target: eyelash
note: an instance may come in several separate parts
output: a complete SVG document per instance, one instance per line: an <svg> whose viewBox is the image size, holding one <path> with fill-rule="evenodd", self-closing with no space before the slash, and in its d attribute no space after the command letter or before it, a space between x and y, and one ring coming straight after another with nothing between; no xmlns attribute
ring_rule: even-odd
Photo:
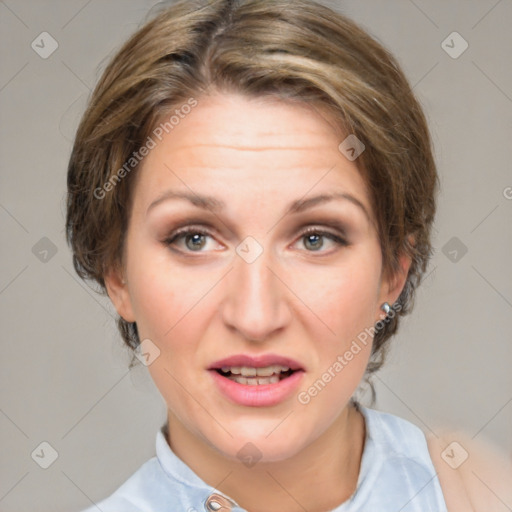
<svg viewBox="0 0 512 512"><path fill-rule="evenodd" d="M191 234L197 234L213 237L212 233L205 229L193 226L188 226L178 229L162 242L167 246L171 246L179 239ZM349 245L347 241L331 232L326 231L320 228L310 227L301 232L299 239L311 234L315 234L330 239L339 246L347 246ZM310 251L306 250L306 252L323 254L326 251ZM200 253L204 251L186 251L186 253L193 253L195 252ZM178 250L180 252L184 251Z"/></svg>

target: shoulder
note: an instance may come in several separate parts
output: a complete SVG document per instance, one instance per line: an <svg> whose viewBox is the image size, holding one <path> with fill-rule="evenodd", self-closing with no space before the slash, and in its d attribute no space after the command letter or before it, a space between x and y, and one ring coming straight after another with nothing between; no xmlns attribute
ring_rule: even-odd
<svg viewBox="0 0 512 512"><path fill-rule="evenodd" d="M392 414L379 411L373 409L363 408L363 412L368 426L369 434L374 441L379 450L386 452L387 456L403 457L413 461L415 460L421 465L429 460L427 444L425 436L422 430L411 422Z"/></svg>
<svg viewBox="0 0 512 512"><path fill-rule="evenodd" d="M473 439L465 433L444 431L439 436L427 435L427 441L430 455L439 478L449 512L510 512L512 508L512 456L501 454L496 447L487 442Z"/></svg>
<svg viewBox="0 0 512 512"><path fill-rule="evenodd" d="M378 488L378 499L393 497L393 504L402 503L410 503L424 511L430 511L441 512L446 510L441 490L433 464L430 457L425 436L422 430L411 422L394 415L367 408L361 408L367 425L366 444L362 462L362 477L373 496Z"/></svg>

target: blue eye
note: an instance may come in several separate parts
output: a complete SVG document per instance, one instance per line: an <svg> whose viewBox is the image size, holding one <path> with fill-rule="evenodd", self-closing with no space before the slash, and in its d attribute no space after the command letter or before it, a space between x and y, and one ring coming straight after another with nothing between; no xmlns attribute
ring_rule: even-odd
<svg viewBox="0 0 512 512"><path fill-rule="evenodd" d="M307 252L319 252L319 249L322 249L324 245L323 239L327 238L337 245L342 246L348 245L346 241L340 237L332 233L316 228L310 228L302 233L301 237L304 241L304 245L306 248L308 243L312 247L312 251Z"/></svg>
<svg viewBox="0 0 512 512"><path fill-rule="evenodd" d="M214 239L209 231L192 226L188 226L178 229L167 239L163 241L166 246L179 246L178 242L183 240L185 244L185 248L178 248L182 252L206 252L202 250L206 245L206 240L208 237ZM308 252L326 252L321 250L324 246L324 240L327 239L336 245L341 246L347 246L348 244L344 239L330 232L317 228L309 228L301 233L299 240L304 240L303 244Z"/></svg>
<svg viewBox="0 0 512 512"><path fill-rule="evenodd" d="M209 232L190 226L178 230L171 235L171 237L163 242L167 245L177 245L176 241L184 238L186 247L192 252L203 252L199 250L205 246L204 237L211 236ZM189 240L192 243L188 244Z"/></svg>

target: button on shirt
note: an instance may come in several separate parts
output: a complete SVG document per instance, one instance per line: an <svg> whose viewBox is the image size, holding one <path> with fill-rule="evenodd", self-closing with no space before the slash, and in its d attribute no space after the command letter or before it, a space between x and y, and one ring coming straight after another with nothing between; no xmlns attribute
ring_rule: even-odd
<svg viewBox="0 0 512 512"><path fill-rule="evenodd" d="M330 512L366 512L370 511L393 512L446 512L446 506L437 476L430 457L423 432L410 422L390 414L359 406L366 423L366 435L357 487L351 498ZM156 434L156 455L145 463L109 497L88 508L82 512L136 512L247 512L228 496L202 481L171 449L167 441L167 423Z"/></svg>

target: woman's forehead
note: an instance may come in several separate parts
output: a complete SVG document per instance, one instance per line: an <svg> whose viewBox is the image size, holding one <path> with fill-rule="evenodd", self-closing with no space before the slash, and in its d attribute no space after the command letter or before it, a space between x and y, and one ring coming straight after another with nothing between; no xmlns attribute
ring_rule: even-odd
<svg viewBox="0 0 512 512"><path fill-rule="evenodd" d="M177 174L189 174L194 179L205 181L239 180L244 181L253 180L253 185L264 179L268 184L285 180L288 186L293 185L289 180L299 181L309 188L317 181L334 185L344 183L364 194L364 185L356 163L348 160L339 150L340 136L322 116L306 106L274 101L258 101L240 96L217 96L198 100L198 105L175 126L161 137L143 161L141 171L160 188L161 182L169 182Z"/></svg>
<svg viewBox="0 0 512 512"><path fill-rule="evenodd" d="M295 150L312 149L335 149L339 143L340 135L331 122L318 109L299 102L290 102L271 97L250 98L244 95L230 93L199 97L197 106L181 118L178 124L164 134L168 146L175 149L210 145L254 149L254 150L289 147Z"/></svg>

